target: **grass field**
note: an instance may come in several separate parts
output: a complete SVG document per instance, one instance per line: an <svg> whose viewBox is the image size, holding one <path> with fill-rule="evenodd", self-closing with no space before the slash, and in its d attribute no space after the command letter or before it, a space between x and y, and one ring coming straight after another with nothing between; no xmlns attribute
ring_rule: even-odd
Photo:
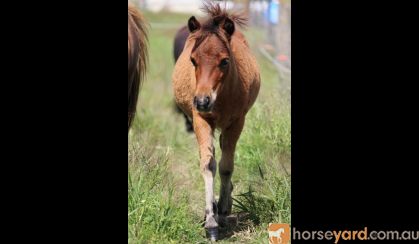
<svg viewBox="0 0 419 244"><path fill-rule="evenodd" d="M204 183L199 170L199 155L195 136L186 132L182 115L176 113L174 107L171 77L174 65L173 56L173 38L177 28L186 23L189 16L168 13L156 14L146 13L146 18L152 23L161 23L152 27L149 34L149 70L141 91L138 107L138 112L132 129L129 134L128 199L128 235L129 243L208 243L202 226L204 214ZM259 31L250 28L245 32L261 67L262 86L257 101L246 117L246 124L236 149L235 170L232 180L235 187L233 193L234 201L233 212L238 216L239 222L223 232L223 239L219 243L267 243L268 239L267 226L269 222L290 223L290 209L291 193L290 188L291 134L289 80L281 80L274 66L258 53L256 44L260 44L263 37ZM215 144L217 162L220 156L217 131ZM219 178L217 173L215 193L218 200Z"/></svg>

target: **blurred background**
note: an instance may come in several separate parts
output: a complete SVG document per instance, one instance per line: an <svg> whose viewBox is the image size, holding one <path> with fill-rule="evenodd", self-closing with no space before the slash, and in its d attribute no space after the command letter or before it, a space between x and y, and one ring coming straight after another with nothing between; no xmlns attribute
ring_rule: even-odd
<svg viewBox="0 0 419 244"><path fill-rule="evenodd" d="M232 1L216 1L234 11L243 12L249 17L249 26L263 30L264 41L260 47L262 51L267 53L278 68L280 73L290 73L291 61L291 5L290 0L236 0ZM199 0L138 0L136 2L139 7L144 10L156 13L161 12L165 12L191 14L201 16L202 14L199 9L203 2Z"/></svg>
<svg viewBox="0 0 419 244"><path fill-rule="evenodd" d="M136 116L129 135L128 152L128 235L129 243L207 243L202 225L204 213L204 184L199 168L199 155L195 134L186 132L184 117L176 111L172 87L172 74L175 63L173 55L174 39L177 31L186 24L190 16L204 17L200 9L203 3L199 0L131 0L141 11L149 24L148 44L149 62L146 78L141 89ZM249 17L249 26L242 30L260 67L261 87L258 98L246 117L246 123L237 146L235 157L235 168L232 180L234 187L233 195L234 201L233 214L238 221L226 229L220 230L223 239L219 243L268 243L267 223L291 223L291 103L291 7L290 0L237 0L235 1L215 1L235 12L245 12ZM216 149L215 155L218 163L221 155L218 142L219 132L216 131L214 144ZM219 191L219 178L217 174L215 193L217 200Z"/></svg>

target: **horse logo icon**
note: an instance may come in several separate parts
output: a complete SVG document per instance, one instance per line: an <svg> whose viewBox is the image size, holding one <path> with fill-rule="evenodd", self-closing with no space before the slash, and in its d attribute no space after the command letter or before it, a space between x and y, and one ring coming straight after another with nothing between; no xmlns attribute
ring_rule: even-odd
<svg viewBox="0 0 419 244"><path fill-rule="evenodd" d="M288 244L288 243L290 239L290 229L289 224L283 224L271 223L268 228L269 236L269 243L272 244Z"/></svg>

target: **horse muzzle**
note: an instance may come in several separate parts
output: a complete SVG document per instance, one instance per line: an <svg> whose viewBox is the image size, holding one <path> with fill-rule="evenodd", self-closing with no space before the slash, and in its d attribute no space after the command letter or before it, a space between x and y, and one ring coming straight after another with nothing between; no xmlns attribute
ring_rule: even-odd
<svg viewBox="0 0 419 244"><path fill-rule="evenodd" d="M197 111L205 113L211 112L214 103L213 99L209 96L195 96L193 102L194 107L198 110Z"/></svg>

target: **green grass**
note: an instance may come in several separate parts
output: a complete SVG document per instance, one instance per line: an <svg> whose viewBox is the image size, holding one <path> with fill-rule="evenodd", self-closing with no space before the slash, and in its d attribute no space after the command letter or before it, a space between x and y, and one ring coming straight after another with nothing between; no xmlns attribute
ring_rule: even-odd
<svg viewBox="0 0 419 244"><path fill-rule="evenodd" d="M130 161L139 163L137 164L130 164L130 168L128 176L128 212L129 242L138 243L167 243L167 241L176 243L180 242L182 243L201 240L202 231L199 222L194 215L188 211L189 199L186 193L176 193L176 188L173 184L173 177L170 173L168 162L169 158L167 153L156 154L131 148Z"/></svg>
<svg viewBox="0 0 419 244"><path fill-rule="evenodd" d="M204 213L204 185L199 170L199 157L196 139L193 134L186 133L182 115L176 113L174 107L171 77L174 64L173 57L173 37L177 29L176 25L181 26L186 22L189 16L177 14L155 14L145 13L146 18L152 23L169 23L168 27L151 26L149 37L149 68L140 95L137 117L129 134L128 201L128 235L129 243L207 243L202 225ZM272 64L258 53L255 43L259 43L263 39L262 32L250 28L246 33L256 56L261 70L262 84L258 99L247 115L245 127L237 146L235 162L235 171L232 179L234 186L233 196L234 200L233 212L239 216L239 222L237 226L228 230L229 234L219 243L267 243L267 226L269 222L290 223L290 158L291 138L289 81L281 80ZM220 158L220 154L217 131L216 136L216 158ZM215 192L218 199L219 179L217 174Z"/></svg>

